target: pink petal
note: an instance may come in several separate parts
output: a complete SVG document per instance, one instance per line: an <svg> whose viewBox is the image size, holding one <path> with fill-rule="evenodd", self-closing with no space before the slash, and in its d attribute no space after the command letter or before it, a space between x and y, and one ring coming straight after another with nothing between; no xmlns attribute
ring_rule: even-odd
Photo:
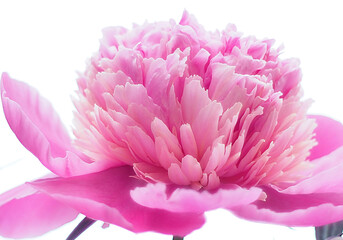
<svg viewBox="0 0 343 240"><path fill-rule="evenodd" d="M131 192L132 199L138 203L149 208L162 209L173 212L177 212L202 213L206 211L221 208L225 208L229 209L238 206L250 204L260 198L262 191L258 188L243 189L236 185L227 185L223 188L215 192L205 191L199 191L191 189L179 188L171 192L171 190L166 188L166 185L162 184L149 184L146 186L137 188Z"/></svg>
<svg viewBox="0 0 343 240"><path fill-rule="evenodd" d="M190 64L189 62L189 67L190 75L198 75L203 78L204 78L206 69L206 67L205 67L209 59L210 55L210 53L206 50L203 48L201 48L197 54L192 58Z"/></svg>
<svg viewBox="0 0 343 240"><path fill-rule="evenodd" d="M139 178L143 179L148 182L162 182L169 183L170 181L167 173L164 168L158 167L144 162L140 162L138 163L134 163L133 165L133 169L136 174Z"/></svg>
<svg viewBox="0 0 343 240"><path fill-rule="evenodd" d="M203 225L205 220L203 214L199 213L175 213L157 209L147 208L134 202L130 195L130 191L138 187L142 187L146 185L144 181L134 178L135 173L133 172L132 167L117 167L101 172L80 176L68 178L59 178L42 180L32 183L34 187L48 194L54 198L74 208L80 212L91 218L114 224L135 232L154 231L166 234L184 236Z"/></svg>
<svg viewBox="0 0 343 240"><path fill-rule="evenodd" d="M305 194L293 195L283 194L269 188L263 189L267 196L266 201L257 201L250 205L246 206L241 206L231 209L234 214L248 220L280 224L290 226L318 226L328 224L342 219L343 213L343 193L317 194Z"/></svg>
<svg viewBox="0 0 343 240"><path fill-rule="evenodd" d="M116 86L112 97L122 108L123 109L127 110L129 106L129 105L134 104L142 105L150 112L161 119L163 119L163 117L161 113L161 108L153 102L153 100L148 94L146 89L143 85L139 84L136 84L126 83L125 86L118 85Z"/></svg>
<svg viewBox="0 0 343 240"><path fill-rule="evenodd" d="M182 171L190 181L195 182L200 181L202 177L203 172L201 168L200 164L197 160L197 159L190 155L186 155L182 160L181 169Z"/></svg>
<svg viewBox="0 0 343 240"><path fill-rule="evenodd" d="M169 151L174 153L177 158L181 158L183 157L183 153L180 146L179 141L175 135L171 132L165 124L164 122L157 118L156 118L152 121L151 125L151 129L155 138L156 142L156 138L160 137L164 142L168 148Z"/></svg>
<svg viewBox="0 0 343 240"><path fill-rule="evenodd" d="M143 131L140 127L136 126L131 126L133 127L128 127L126 134L126 137L128 141L128 144L133 153L140 159L144 159L146 161L150 163L157 163L157 159L156 155L154 142L152 138Z"/></svg>
<svg viewBox="0 0 343 240"><path fill-rule="evenodd" d="M183 150L185 154L192 155L193 157L197 157L198 155L198 151L196 142L191 126L188 124L182 124L180 128L180 138L182 145Z"/></svg>
<svg viewBox="0 0 343 240"><path fill-rule="evenodd" d="M61 122L57 114L49 102L44 98L40 96L37 90L22 82L11 79L8 74L4 73L1 80L1 97L5 116L12 130L16 135L20 142L42 162L42 164L56 174L62 176L66 176L75 175L98 171L102 170L109 167L107 163L102 162L88 163L84 161L76 154L72 151L69 137L67 131Z"/></svg>
<svg viewBox="0 0 343 240"><path fill-rule="evenodd" d="M259 42L252 44L249 48L247 54L251 56L255 59L262 59L265 55L267 51L267 44L262 42L263 43Z"/></svg>
<svg viewBox="0 0 343 240"><path fill-rule="evenodd" d="M209 95L211 99L215 99L220 101L225 98L225 97L230 90L231 90L233 85L236 84L237 80L235 77L234 72L235 68L221 63L215 63L213 64L212 65L212 80L209 87Z"/></svg>
<svg viewBox="0 0 343 240"><path fill-rule="evenodd" d="M119 49L117 53L115 55L114 59L110 59L104 58L100 61L100 66L104 69L108 69L108 68L112 69L113 72L123 71L126 75L130 77L134 83L143 83L142 64L142 59L134 50L126 48L125 49L124 47Z"/></svg>
<svg viewBox="0 0 343 240"><path fill-rule="evenodd" d="M340 147L330 154L314 161L311 162L315 165L310 172L311 177L305 179L296 184L285 189L279 192L290 194L300 194L323 193L334 193L343 189L343 147Z"/></svg>
<svg viewBox="0 0 343 240"><path fill-rule="evenodd" d="M30 119L33 125L38 126L41 132L49 142L54 142L54 145L51 149L51 154L55 157L64 156L66 148L70 148L70 139L67 130L61 122L57 113L53 109L52 105L47 100L40 96L38 92L24 83L11 79L7 73L3 73L2 78L1 91L5 114L8 120L10 125L16 124L8 118L12 117L12 114L19 114L15 122L20 122L19 119L23 120L19 113L16 113L13 105L17 105L21 109L28 119ZM23 131L24 129L17 129Z"/></svg>
<svg viewBox="0 0 343 240"><path fill-rule="evenodd" d="M148 95L153 99L154 103L161 105L163 100L166 96L167 90L168 84L169 86L170 76L168 72L167 73L166 61L161 58L156 59L148 58L150 59L145 59L143 63L144 63L146 73L145 80L145 86L147 90Z"/></svg>
<svg viewBox="0 0 343 240"><path fill-rule="evenodd" d="M183 172L178 164L174 163L172 163L168 169L168 176L170 180L174 183L178 185L188 185L190 184L190 180L187 177Z"/></svg>
<svg viewBox="0 0 343 240"><path fill-rule="evenodd" d="M156 153L158 157L159 162L164 169L168 169L172 163L176 163L179 164L180 162L175 156L173 152L170 152L165 141L160 137L156 137L155 140L155 147Z"/></svg>
<svg viewBox="0 0 343 240"><path fill-rule="evenodd" d="M39 192L27 184L25 184L0 195L0 235L9 238L13 238L36 237L61 226L66 223L73 220L78 214L78 212L71 208L59 202L47 195Z"/></svg>
<svg viewBox="0 0 343 240"><path fill-rule="evenodd" d="M205 152L207 148L211 146L213 142L217 137L218 133L218 128L220 116L222 115L223 111L221 104L218 103L214 101L202 108L194 121L193 124L191 124L197 144L200 156Z"/></svg>
<svg viewBox="0 0 343 240"><path fill-rule="evenodd" d="M189 123L193 123L193 122L196 118L200 110L210 103L211 101L208 96L207 92L202 88L200 81L194 80L192 81L191 81L185 85L181 101L181 104L182 114L185 122Z"/></svg>
<svg viewBox="0 0 343 240"><path fill-rule="evenodd" d="M311 150L311 154L309 158L311 160L321 157L328 154L337 148L343 145L343 125L339 122L327 117L318 115L313 115L308 117L315 119L318 126L314 131L316 135L315 137L318 143L318 145Z"/></svg>

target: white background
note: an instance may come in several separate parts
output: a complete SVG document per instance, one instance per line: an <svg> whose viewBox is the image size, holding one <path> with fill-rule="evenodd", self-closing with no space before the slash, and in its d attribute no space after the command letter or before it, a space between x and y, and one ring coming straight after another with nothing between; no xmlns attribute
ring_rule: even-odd
<svg viewBox="0 0 343 240"><path fill-rule="evenodd" d="M12 78L28 82L50 100L67 126L71 126L73 107L70 100L70 96L76 88L76 71L84 71L85 61L97 50L102 28L113 25L121 25L129 28L133 22L140 24L146 20L150 22L173 19L180 21L184 9L195 15L200 23L208 30L223 29L227 23L233 23L246 35L255 35L259 38L275 38L278 44L284 44L285 48L282 58L293 57L300 58L303 72L303 84L306 98L311 98L315 100L310 112L329 116L343 122L343 73L343 37L342 28L343 20L342 7L339 0L313 1L256 1L234 0L218 1L214 0L202 1L173 0L169 1L102 1L98 0L93 2L81 1L8 1L0 0L0 72L8 72ZM211 239L215 240L234 239L274 239L278 240L295 239L314 239L314 232L312 228L292 228L247 222L236 218L227 211L218 210L207 214L208 221L203 228L194 232L184 239L191 240ZM34 157L21 146L10 130L1 111L0 116L0 193L23 182L39 177L47 171ZM101 229L101 223L97 223L78 239L153 239L167 240L173 237L154 233L134 234L114 226L107 229ZM82 217L77 220L36 239L64 239Z"/></svg>

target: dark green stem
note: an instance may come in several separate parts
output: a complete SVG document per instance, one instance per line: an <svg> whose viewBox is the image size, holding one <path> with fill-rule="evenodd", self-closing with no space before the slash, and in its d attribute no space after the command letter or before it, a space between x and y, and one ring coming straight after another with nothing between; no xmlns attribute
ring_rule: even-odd
<svg viewBox="0 0 343 240"><path fill-rule="evenodd" d="M95 220L85 217L76 227L67 238L66 240L74 240L87 229L95 222Z"/></svg>
<svg viewBox="0 0 343 240"><path fill-rule="evenodd" d="M184 238L185 237L173 236L173 240L183 240Z"/></svg>

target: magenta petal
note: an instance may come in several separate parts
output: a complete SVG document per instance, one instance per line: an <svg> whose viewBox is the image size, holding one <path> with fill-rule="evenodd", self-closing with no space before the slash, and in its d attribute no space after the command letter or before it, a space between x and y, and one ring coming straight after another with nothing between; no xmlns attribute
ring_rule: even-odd
<svg viewBox="0 0 343 240"><path fill-rule="evenodd" d="M324 156L341 146L343 146L343 124L330 118L323 116L317 115L313 115L308 117L315 119L318 126L316 128L314 132L316 135L315 137L318 143L318 145L311 150L311 154L309 158L311 160Z"/></svg>
<svg viewBox="0 0 343 240"><path fill-rule="evenodd" d="M54 198L71 206L88 217L120 226L134 232L154 231L166 234L184 236L203 225L205 220L203 214L193 213L175 213L163 210L144 207L133 201L129 192L137 187L143 187L146 183L133 177L135 175L131 167L122 167L112 168L102 172L68 178L59 178L40 180L32 183L35 188L48 194Z"/></svg>
<svg viewBox="0 0 343 240"><path fill-rule="evenodd" d="M240 206L232 209L233 214L248 220L280 224L290 226L318 226L327 224L341 220L343 215L343 193L333 193L325 194L321 193L317 194L309 194L289 195L280 193L270 188L265 188L264 190L267 195L266 201L259 201L247 206Z"/></svg>
<svg viewBox="0 0 343 240"><path fill-rule="evenodd" d="M144 187L137 188L131 192L132 199L145 207L162 209L173 212L203 213L203 212L219 208L224 208L229 209L237 206L250 204L260 198L262 191L261 189L257 188L244 189L236 185L227 185L215 192L204 191L200 192L192 189L186 189L178 188L170 193L165 184L149 184Z"/></svg>
<svg viewBox="0 0 343 240"><path fill-rule="evenodd" d="M62 176L76 175L103 170L109 167L103 162L90 163L84 162L79 156L72 151L70 143L70 139L66 130L50 103L44 98L40 96L38 92L27 84L11 79L8 74L4 73L1 80L1 97L5 116L12 130L16 135L20 142L42 162L42 164L56 174Z"/></svg>
<svg viewBox="0 0 343 240"><path fill-rule="evenodd" d="M41 235L49 231L59 227L68 222L73 220L78 214L75 210L59 202L47 195L39 192L27 184L25 184L0 195L0 235L5 237L16 238L33 237Z"/></svg>

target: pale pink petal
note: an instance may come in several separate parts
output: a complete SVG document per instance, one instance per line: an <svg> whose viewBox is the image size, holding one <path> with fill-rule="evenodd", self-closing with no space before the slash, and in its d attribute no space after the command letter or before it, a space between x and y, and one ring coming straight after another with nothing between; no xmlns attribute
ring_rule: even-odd
<svg viewBox="0 0 343 240"><path fill-rule="evenodd" d="M311 149L311 154L309 159L313 160L314 159L319 158L331 152L337 148L343 145L343 124L330 118L324 116L316 115L311 115L308 117L315 119L317 125L318 125L314 131L315 135L315 138L318 143L318 145Z"/></svg>
<svg viewBox="0 0 343 240"><path fill-rule="evenodd" d="M212 79L211 83L209 87L209 95L211 99L215 99L220 101L224 99L227 94L232 88L232 87L237 81L234 75L235 68L234 67L219 63L214 63L216 64L212 64Z"/></svg>
<svg viewBox="0 0 343 240"><path fill-rule="evenodd" d="M127 31L128 30L123 27L117 26L110 26L112 27L107 27L102 30L104 37L101 42L101 44L103 44L107 46L118 46L118 42L120 42L121 41L117 39L116 36L125 34Z"/></svg>
<svg viewBox="0 0 343 240"><path fill-rule="evenodd" d="M236 215L245 219L255 221L272 223L285 225L288 226L318 226L328 224L342 219L343 211L343 193L315 194L305 194L293 195L283 194L269 188L263 188L264 191L268 197L263 201L257 201L250 205L237 207L230 210Z"/></svg>
<svg viewBox="0 0 343 240"><path fill-rule="evenodd" d="M228 64L234 66L236 66L235 72L241 74L253 75L253 73L264 68L266 64L266 62L262 60L254 59L250 56L248 55L244 55L238 47L233 47L231 54L231 55L228 56Z"/></svg>
<svg viewBox="0 0 343 240"><path fill-rule="evenodd" d="M178 140L176 136L172 133L170 131L166 125L160 119L156 118L152 121L151 125L151 129L155 138L160 137L164 142L168 148L170 152L174 152L173 153L176 157L181 159L183 156L182 150Z"/></svg>
<svg viewBox="0 0 343 240"><path fill-rule="evenodd" d="M190 181L195 182L200 181L201 178L203 173L199 161L198 163L197 159L190 155L186 155L182 160L181 169L182 171Z"/></svg>
<svg viewBox="0 0 343 240"><path fill-rule="evenodd" d="M154 142L152 138L148 135L140 128L136 126L132 126L134 127L128 127L126 134L127 141L129 146L132 151L139 159L143 159L147 162L152 163L157 163L157 159Z"/></svg>
<svg viewBox="0 0 343 240"><path fill-rule="evenodd" d="M168 55L166 58L166 64L168 72L170 78L169 82L168 89L174 89L173 90L172 96L170 96L171 94L170 90L169 91L169 98L175 95L179 100L181 98L184 86L185 78L189 76L187 63L190 52L190 48L188 48L181 52L178 48L173 54Z"/></svg>
<svg viewBox="0 0 343 240"><path fill-rule="evenodd" d="M142 130L143 129L151 136L152 136L151 129L151 123L155 117L156 116L152 113L145 107L140 104L133 103L129 105L127 111L128 116L132 118L136 123L135 124L140 125L142 126Z"/></svg>
<svg viewBox="0 0 343 240"><path fill-rule="evenodd" d="M228 158L228 156L225 156L225 145L220 143L218 143L213 146L212 147L211 155L209 156L208 161L201 161L201 163L203 167L205 173L209 173L217 168L219 164L220 164ZM206 159L201 159L204 160Z"/></svg>
<svg viewBox="0 0 343 240"><path fill-rule="evenodd" d="M134 83L143 83L142 62L142 57L135 52L134 50L123 47L121 47L113 59L103 58L100 63L100 66L104 69L108 69L108 68L112 69L113 72L123 71Z"/></svg>
<svg viewBox="0 0 343 240"><path fill-rule="evenodd" d="M186 155L188 154L194 157L197 157L198 155L198 151L196 142L191 126L188 124L182 124L180 128L180 137L183 150Z"/></svg>
<svg viewBox="0 0 343 240"><path fill-rule="evenodd" d="M194 15L188 13L188 11L184 10L182 17L182 18L179 23L181 25L185 25L190 26L197 32L202 33L204 32L204 28L199 24L194 16Z"/></svg>
<svg viewBox="0 0 343 240"><path fill-rule="evenodd" d="M189 64L189 70L191 75L195 74L200 76L200 77L204 78L205 74L205 70L206 70L205 66L209 60L210 54L209 52L202 48L203 49L200 49L198 53L194 56Z"/></svg>
<svg viewBox="0 0 343 240"><path fill-rule="evenodd" d="M71 221L78 215L77 211L43 193L39 192L28 184L24 184L0 195L0 235L4 237L13 238L36 237L61 226L66 223Z"/></svg>
<svg viewBox="0 0 343 240"><path fill-rule="evenodd" d="M249 48L247 54L251 56L255 59L262 59L265 55L267 51L267 44L262 42L255 42L257 43L253 43Z"/></svg>
<svg viewBox="0 0 343 240"><path fill-rule="evenodd" d="M150 58L143 61L145 69L145 83L144 83L147 90L148 95L153 99L154 103L161 105L163 100L166 96L167 90L168 84L169 86L170 77L169 73L167 71L166 61L160 58L156 59L155 59Z"/></svg>
<svg viewBox="0 0 343 240"><path fill-rule="evenodd" d="M144 162L140 162L138 163L134 163L133 165L133 169L136 174L139 178L143 179L148 182L162 182L171 183L168 177L168 175L164 168L158 167Z"/></svg>
<svg viewBox="0 0 343 240"><path fill-rule="evenodd" d="M37 91L25 83L11 79L8 74L4 73L1 80L1 97L5 116L12 130L16 135L20 142L42 162L42 164L56 174L62 176L76 175L103 170L111 166L111 162L87 162L83 160L72 150L69 137L65 128L62 124L57 114L54 110L49 102L45 98L41 97Z"/></svg>
<svg viewBox="0 0 343 240"><path fill-rule="evenodd" d="M207 176L207 184L203 184L205 189L210 190L217 189L220 185L220 180L218 176L215 171L210 172ZM233 200L235 200L234 198Z"/></svg>
<svg viewBox="0 0 343 240"><path fill-rule="evenodd" d="M294 64L287 72L285 72L277 82L275 86L275 90L278 91L278 90L282 91L287 97L287 95L291 90L296 89L297 85L300 83L302 75L301 71L298 65L293 63L297 62L296 61L292 61L292 64Z"/></svg>
<svg viewBox="0 0 343 240"><path fill-rule="evenodd" d="M175 32L171 36L170 40L166 43L167 54L171 54L179 50L183 51L184 50L190 46L195 50L193 51L198 51L200 48L199 40L196 33L193 28L187 25L177 25L175 28Z"/></svg>
<svg viewBox="0 0 343 240"><path fill-rule="evenodd" d="M219 119L223 112L223 109L221 105L215 101L211 102L200 110L193 123L191 124L195 139L197 143L198 148L198 152L200 156L205 152L207 148L211 146L213 142L218 136Z"/></svg>
<svg viewBox="0 0 343 240"><path fill-rule="evenodd" d="M137 187L144 187L146 183L133 177L135 174L131 167L117 167L101 172L80 176L68 178L57 178L37 181L31 184L39 190L49 195L57 200L67 204L88 217L123 227L134 232L155 231L166 234L184 236L196 229L200 228L204 223L204 217L202 213L177 213L169 212L164 210L147 208L133 201L129 192Z"/></svg>
<svg viewBox="0 0 343 240"><path fill-rule="evenodd" d="M190 184L190 180L187 177L183 172L178 164L174 163L172 163L168 169L168 176L170 180L174 183L178 185L188 185Z"/></svg>
<svg viewBox="0 0 343 240"><path fill-rule="evenodd" d="M238 206L250 204L261 197L262 190L258 188L245 189L233 184L229 185L224 185L223 188L213 192L205 191L198 191L196 190L183 188L169 189L163 184L149 184L146 186L137 188L131 192L132 199L138 203L152 209L162 209L173 212L200 213L219 208L225 208L229 209Z"/></svg>
<svg viewBox="0 0 343 240"><path fill-rule="evenodd" d="M154 114L161 119L162 119L160 106L159 106L155 104L150 96L148 96L147 91L144 87L144 86L140 84L136 84L126 83L125 86L119 85L116 86L112 97L113 97L116 102L120 104L123 109L127 110L129 106L130 105L134 103L139 105L143 105L148 111Z"/></svg>
<svg viewBox="0 0 343 240"><path fill-rule="evenodd" d="M193 80L186 84L183 93L181 101L181 105L182 113L184 120L188 123L192 123L196 118L200 110L211 102L206 91L202 88L200 81Z"/></svg>
<svg viewBox="0 0 343 240"><path fill-rule="evenodd" d="M174 153L170 152L165 141L160 137L156 137L155 140L155 147L156 153L158 157L159 162L163 168L168 169L172 163L176 163L178 164L181 162L175 157Z"/></svg>

